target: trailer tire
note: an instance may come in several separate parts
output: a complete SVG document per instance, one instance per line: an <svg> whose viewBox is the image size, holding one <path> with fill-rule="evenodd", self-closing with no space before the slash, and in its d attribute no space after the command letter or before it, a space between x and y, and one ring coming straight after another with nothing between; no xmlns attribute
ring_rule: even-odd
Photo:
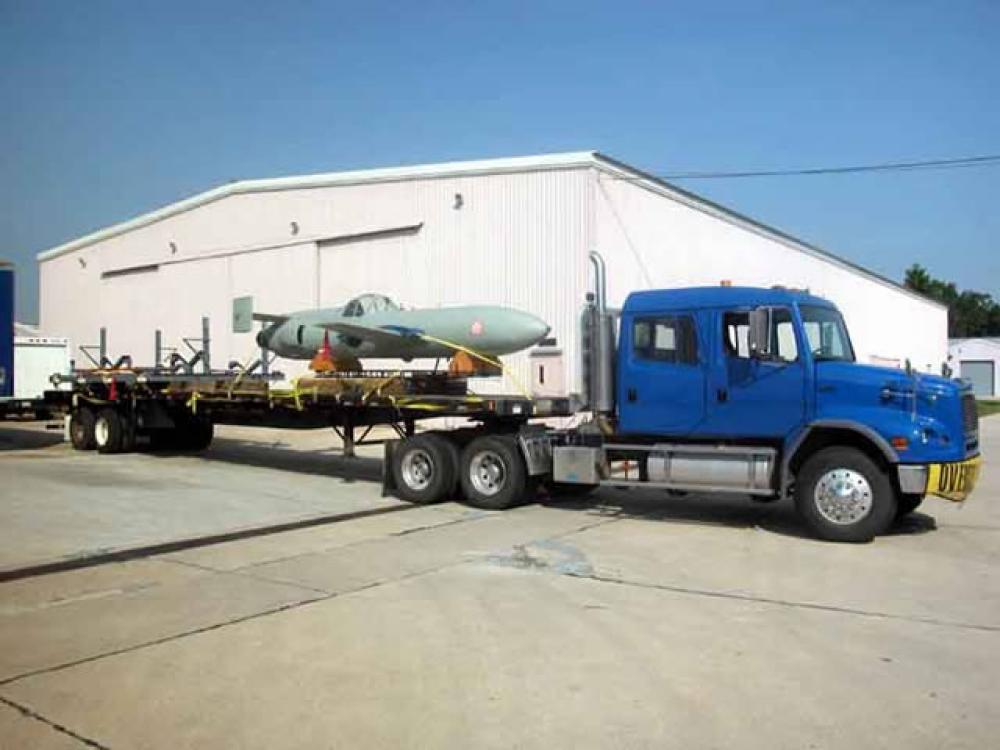
<svg viewBox="0 0 1000 750"><path fill-rule="evenodd" d="M122 435L119 450L121 452L134 452L137 444L137 426L134 414L130 413L119 413L119 417L122 427Z"/></svg>
<svg viewBox="0 0 1000 750"><path fill-rule="evenodd" d="M456 449L448 440L437 434L429 433L405 438L393 452L391 469L397 496L406 501L416 504L430 504L440 502L454 493L456 481Z"/></svg>
<svg viewBox="0 0 1000 750"><path fill-rule="evenodd" d="M71 442L75 450L93 450L96 446L94 434L95 418L93 410L87 407L81 407L74 410L71 415L69 429Z"/></svg>
<svg viewBox="0 0 1000 750"><path fill-rule="evenodd" d="M115 409L108 407L98 412L95 422L94 429L95 442L97 451L103 454L110 454L120 452L122 447L123 441L124 426L120 416Z"/></svg>
<svg viewBox="0 0 1000 750"><path fill-rule="evenodd" d="M180 437L184 448L188 450L201 451L209 448L214 436L214 426L211 420L203 416L191 415L180 428Z"/></svg>
<svg viewBox="0 0 1000 750"><path fill-rule="evenodd" d="M502 510L518 504L526 497L528 489L527 469L514 438L510 436L485 435L477 438L467 445L462 454L460 480L464 497L467 503L475 507L492 510Z"/></svg>
<svg viewBox="0 0 1000 750"><path fill-rule="evenodd" d="M865 543L886 530L896 517L897 498L887 473L867 455L858 449L847 447L831 447L821 450L806 460L799 472L796 482L796 509L805 523L816 536L827 541Z"/></svg>

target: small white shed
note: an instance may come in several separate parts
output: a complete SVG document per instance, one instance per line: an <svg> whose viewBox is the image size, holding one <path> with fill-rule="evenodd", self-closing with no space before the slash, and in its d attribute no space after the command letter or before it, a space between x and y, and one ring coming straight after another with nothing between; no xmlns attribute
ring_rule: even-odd
<svg viewBox="0 0 1000 750"><path fill-rule="evenodd" d="M970 381L977 397L984 398L1000 398L1000 338L964 338L949 340L949 364L954 371L954 375Z"/></svg>

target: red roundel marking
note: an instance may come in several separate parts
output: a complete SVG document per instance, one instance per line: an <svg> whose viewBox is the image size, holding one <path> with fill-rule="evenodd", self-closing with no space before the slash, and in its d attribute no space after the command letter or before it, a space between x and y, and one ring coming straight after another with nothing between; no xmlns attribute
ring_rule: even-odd
<svg viewBox="0 0 1000 750"><path fill-rule="evenodd" d="M471 335L476 336L482 335L484 328L482 322L477 320L471 325L470 330Z"/></svg>

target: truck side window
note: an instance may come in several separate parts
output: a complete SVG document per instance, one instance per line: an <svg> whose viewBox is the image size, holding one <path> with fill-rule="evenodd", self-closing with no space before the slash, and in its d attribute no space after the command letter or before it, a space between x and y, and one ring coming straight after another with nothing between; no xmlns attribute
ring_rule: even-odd
<svg viewBox="0 0 1000 750"><path fill-rule="evenodd" d="M642 359L680 364L694 364L698 363L697 348L697 338L693 318L683 315L681 316L662 316L654 318L644 318L635 320L633 327L633 350L636 356Z"/></svg>
<svg viewBox="0 0 1000 750"><path fill-rule="evenodd" d="M741 358L749 358L749 314L745 312L728 312L723 316L723 340L726 351L729 356Z"/></svg>
<svg viewBox="0 0 1000 750"><path fill-rule="evenodd" d="M769 334L771 341L770 350L774 353L773 360L792 362L798 359L798 353L793 322L790 311L786 308L774 308L771 320L771 329ZM726 351L729 356L746 359L750 357L749 346L749 314L745 312L729 312L723 316L723 340Z"/></svg>
<svg viewBox="0 0 1000 750"><path fill-rule="evenodd" d="M771 344L771 349L775 354L776 358L785 362L792 362L798 359L798 352L793 322L790 311L786 308L775 308L772 315Z"/></svg>

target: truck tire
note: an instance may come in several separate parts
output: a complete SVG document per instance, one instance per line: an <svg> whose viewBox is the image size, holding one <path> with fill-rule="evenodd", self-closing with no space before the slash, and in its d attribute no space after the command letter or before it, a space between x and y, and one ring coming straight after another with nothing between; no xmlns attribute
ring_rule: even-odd
<svg viewBox="0 0 1000 750"><path fill-rule="evenodd" d="M93 410L87 407L81 407L73 410L70 420L70 440L75 450L92 450L96 447L94 435L95 417Z"/></svg>
<svg viewBox="0 0 1000 750"><path fill-rule="evenodd" d="M475 507L492 510L505 509L520 503L525 497L528 490L527 469L514 438L507 436L488 435L479 437L468 444L462 453L460 479L463 494L467 503Z"/></svg>
<svg viewBox="0 0 1000 750"><path fill-rule="evenodd" d="M915 511L920 506L924 499L924 495L918 494L901 493L897 499L897 505L896 518L899 519Z"/></svg>
<svg viewBox="0 0 1000 750"><path fill-rule="evenodd" d="M122 435L119 447L119 452L134 452L137 444L137 425L134 415L130 413L119 413L119 417L122 427Z"/></svg>
<svg viewBox="0 0 1000 750"><path fill-rule="evenodd" d="M190 415L178 429L180 441L184 449L194 451L201 451L209 448L214 436L214 426L211 420L203 416Z"/></svg>
<svg viewBox="0 0 1000 750"><path fill-rule="evenodd" d="M829 447L818 452L806 460L799 472L796 482L796 509L808 528L819 538L830 541L864 543L886 530L895 518L897 509L896 494L886 473L870 458L858 449L846 447Z"/></svg>
<svg viewBox="0 0 1000 750"><path fill-rule="evenodd" d="M430 504L439 502L454 494L456 483L456 448L440 435L429 433L405 438L393 452L391 469L397 496L406 501L417 504Z"/></svg>
<svg viewBox="0 0 1000 750"><path fill-rule="evenodd" d="M99 411L96 417L94 428L95 445L98 452L104 454L119 453L122 447L124 428L121 418L115 409L108 407Z"/></svg>

